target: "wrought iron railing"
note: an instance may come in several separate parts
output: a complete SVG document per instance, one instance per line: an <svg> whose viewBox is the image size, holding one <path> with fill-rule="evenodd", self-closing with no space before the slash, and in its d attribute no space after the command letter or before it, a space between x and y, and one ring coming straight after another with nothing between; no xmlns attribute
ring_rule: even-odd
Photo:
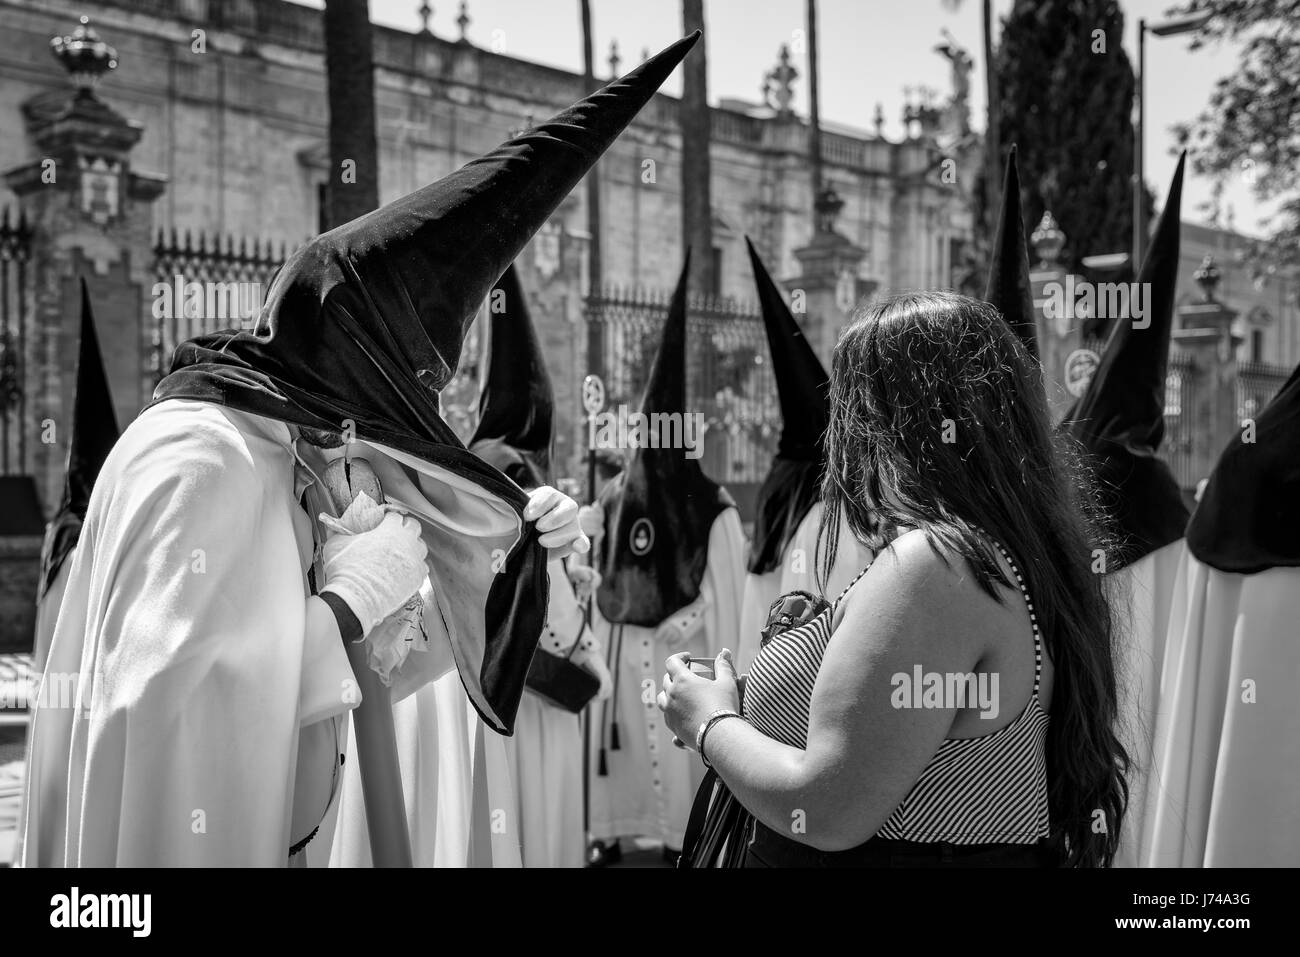
<svg viewBox="0 0 1300 957"><path fill-rule="evenodd" d="M249 310L260 309L261 299L276 270L292 251L284 241L277 245L267 241L202 234L196 237L187 230L183 235L172 229L170 236L160 232L153 248L155 280L160 283L150 313L152 320L150 365L157 380L167 373L176 346L195 336L241 325ZM188 283L198 283L204 296L205 307L192 309L186 291ZM232 304L243 314L231 315ZM215 303L219 308L208 308L208 303Z"/></svg>
<svg viewBox="0 0 1300 957"><path fill-rule="evenodd" d="M715 480L730 485L761 482L770 465L780 429L781 418L763 322L752 305L729 298L691 297L688 301L687 411L702 413L705 427L702 467ZM639 408L671 297L667 291L606 287L586 297L586 321L599 324L602 353L592 365L605 382L607 408L625 404L633 411Z"/></svg>

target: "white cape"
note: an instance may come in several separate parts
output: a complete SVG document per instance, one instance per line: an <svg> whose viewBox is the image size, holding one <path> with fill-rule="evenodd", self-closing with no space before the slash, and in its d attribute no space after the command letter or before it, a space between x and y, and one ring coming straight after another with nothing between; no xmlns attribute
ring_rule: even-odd
<svg viewBox="0 0 1300 957"><path fill-rule="evenodd" d="M147 409L130 425L109 455L94 489L56 626L32 724L23 827L23 864L30 866L284 866L291 841L295 787L301 776L328 791L335 765L321 729L355 704L352 675L340 642L311 639L306 626L307 570L312 554L311 520L298 503L297 468L287 425L201 402L172 400ZM484 645L482 606L492 579L493 550L511 547L520 531L519 519L507 505L444 470L416 462L419 490L401 468L402 454L357 443L382 480L387 496L420 513L430 554L429 569L441 607L430 640L452 642L476 681L472 658ZM395 697L411 693L429 680L424 654L413 654L395 679ZM306 753L314 767L299 768Z"/></svg>
<svg viewBox="0 0 1300 957"><path fill-rule="evenodd" d="M698 755L674 747L655 700L668 656L685 650L695 657L713 657L722 647L737 651L745 559L745 541L737 510L728 507L716 517L710 531L707 561L698 601L668 619L702 617L692 636L682 646L655 639L656 628L623 625L621 642L613 637L617 628L595 613L592 622L603 645L619 658L612 668L617 686L613 700L594 706L596 732L593 736L590 825L593 838L604 840L628 835L656 838L672 849L680 849L691 804L705 772ZM611 710L619 725L620 750L610 749L609 721L599 720ZM607 777L597 774L602 737L606 745Z"/></svg>
<svg viewBox="0 0 1300 957"><path fill-rule="evenodd" d="M1145 799L1141 864L1148 867L1300 866L1300 712L1294 691L1300 683L1300 568L1276 568L1251 575L1226 574L1199 562L1184 548L1179 566L1166 641L1153 748L1153 764Z"/></svg>
<svg viewBox="0 0 1300 957"><path fill-rule="evenodd" d="M1139 867L1150 840L1150 826L1146 812L1146 794L1153 761L1153 741L1161 704L1160 690L1170 612L1179 565L1187 549L1181 539L1147 555L1105 579L1116 625L1119 734L1132 763L1128 774L1129 802L1114 863L1115 867Z"/></svg>

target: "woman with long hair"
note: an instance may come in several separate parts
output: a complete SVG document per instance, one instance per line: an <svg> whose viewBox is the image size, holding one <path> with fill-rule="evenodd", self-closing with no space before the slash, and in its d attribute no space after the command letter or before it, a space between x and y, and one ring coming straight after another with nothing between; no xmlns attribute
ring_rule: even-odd
<svg viewBox="0 0 1300 957"><path fill-rule="evenodd" d="M841 520L877 557L834 603L783 631L770 626L740 694L728 651L718 656L713 679L693 673L685 656L670 657L659 704L682 747L698 749L720 785L684 863L724 862L737 866L1108 866L1113 856L1127 800L1127 756L1115 733L1116 693L1112 615L1093 561L1106 544L1097 530L1086 479L1052 433L1039 367L995 309L983 302L942 292L897 296L865 308L845 332L834 353L819 568L828 569L836 556Z"/></svg>

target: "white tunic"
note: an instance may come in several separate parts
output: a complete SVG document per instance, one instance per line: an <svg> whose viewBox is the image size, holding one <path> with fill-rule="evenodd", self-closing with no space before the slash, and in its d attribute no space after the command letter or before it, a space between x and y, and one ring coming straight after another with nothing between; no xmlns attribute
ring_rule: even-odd
<svg viewBox="0 0 1300 957"><path fill-rule="evenodd" d="M737 651L746 544L737 510L728 507L716 517L710 531L707 562L697 601L669 618L678 639L657 640L655 628L624 625L621 640L616 637L619 628L596 615L592 623L606 649L618 648L615 699L606 705L616 711L621 749L609 748L609 721L596 720L595 727L604 730L608 776L597 774L602 734L592 735L591 828L593 838L605 840L622 836L643 836L657 839L673 850L681 847L691 803L705 772L698 755L674 747L655 700L668 656L684 651L698 657L711 657L724 647ZM595 706L596 719L605 714L606 707Z"/></svg>
<svg viewBox="0 0 1300 957"><path fill-rule="evenodd" d="M1164 652L1151 770L1143 810L1140 866L1300 867L1300 714L1295 691L1300 682L1300 568L1276 568L1250 575L1224 573L1198 562L1185 548L1181 551Z"/></svg>

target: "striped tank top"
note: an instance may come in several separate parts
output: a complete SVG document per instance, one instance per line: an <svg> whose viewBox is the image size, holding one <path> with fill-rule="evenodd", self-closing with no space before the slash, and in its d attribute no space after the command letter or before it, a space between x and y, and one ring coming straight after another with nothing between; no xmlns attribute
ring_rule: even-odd
<svg viewBox="0 0 1300 957"><path fill-rule="evenodd" d="M1028 609L1034 636L1035 674L1031 698L1017 719L995 732L975 738L946 738L910 790L875 836L883 839L960 844L1031 844L1049 835L1046 740L1049 717L1039 700L1042 659L1042 641L1034 608L1020 571L1005 549L996 545L1012 570ZM813 688L831 633L831 624L837 604L866 572L865 568L831 605L813 620L775 636L760 649L748 674L742 708L744 718L769 737L793 747L805 749Z"/></svg>

